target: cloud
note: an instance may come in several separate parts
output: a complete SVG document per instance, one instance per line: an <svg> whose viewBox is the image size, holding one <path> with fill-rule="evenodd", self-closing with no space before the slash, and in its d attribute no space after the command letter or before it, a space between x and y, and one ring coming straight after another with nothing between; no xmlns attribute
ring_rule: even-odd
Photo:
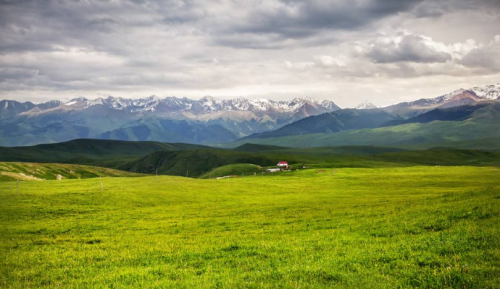
<svg viewBox="0 0 500 289"><path fill-rule="evenodd" d="M0 93L5 96L46 95L51 98L79 95L89 96L115 94L123 96L178 93L182 95L198 96L208 94L228 95L238 93L245 95L262 94L269 96L299 93L308 89L320 95L328 95L333 86L344 82L356 84L360 80L377 82L404 79L410 83L416 83L418 77L436 77L491 76L498 72L498 42L490 42L491 32L470 33L469 24L482 25L478 17L491 24L487 30L494 30L493 22L500 24L498 0L330 0L216 0L208 1L186 0L87 0L83 1L63 0L0 0ZM458 20L451 26L440 25L441 33L433 34L433 24L440 19L443 23L451 13ZM453 34L455 38L449 41L439 36ZM419 21L429 23L428 27L414 24ZM463 11L474 11L472 18Z"/></svg>
<svg viewBox="0 0 500 289"><path fill-rule="evenodd" d="M433 0L426 0L417 4L411 12L415 16L419 18L436 18L453 12L462 11L483 10L489 13L500 13L500 2L497 0L441 0L437 1Z"/></svg>
<svg viewBox="0 0 500 289"><path fill-rule="evenodd" d="M496 35L494 39L489 43L487 45L478 47L472 50L461 59L460 63L468 67L479 68L483 68L488 69L492 71L499 72L500 70L500 35Z"/></svg>
<svg viewBox="0 0 500 289"><path fill-rule="evenodd" d="M391 39L383 37L378 39L369 45L371 46L366 54L374 63L391 63L404 62L427 63L441 63L449 61L452 59L452 55L433 43L432 39L420 35L408 34L403 34Z"/></svg>
<svg viewBox="0 0 500 289"><path fill-rule="evenodd" d="M220 21L212 22L219 30L213 33L215 43L235 47L246 47L253 48L258 47L269 48L269 43L280 44L285 41L294 44L293 40L302 40L316 37L326 32L331 33L342 31L356 31L394 14L409 10L422 0L358 0L354 1L344 0L331 1L311 0L306 1L290 0L281 1L277 0L270 0L266 1L246 1L246 5L236 1L236 5L230 10L240 9L246 13L237 14L232 17L227 17ZM267 38L268 45L261 45L262 41L242 41L242 37L248 39L252 39L252 34ZM313 43L317 42L312 40L304 40Z"/></svg>

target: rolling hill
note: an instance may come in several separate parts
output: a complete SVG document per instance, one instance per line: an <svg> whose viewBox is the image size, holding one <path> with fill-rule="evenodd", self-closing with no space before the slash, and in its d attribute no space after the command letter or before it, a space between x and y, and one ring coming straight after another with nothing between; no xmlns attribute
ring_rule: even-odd
<svg viewBox="0 0 500 289"><path fill-rule="evenodd" d="M228 176L245 176L257 174L261 173L264 169L260 166L252 164L231 164L219 167L218 167L206 173L199 177L200 179L214 178Z"/></svg>
<svg viewBox="0 0 500 289"><path fill-rule="evenodd" d="M157 171L160 174L198 177L216 168L227 165L244 163L265 166L270 166L277 163L277 159L274 155L266 154L260 154L219 150L191 150L187 151L168 151L156 152L144 157L119 167L119 169L138 173L153 174Z"/></svg>
<svg viewBox="0 0 500 289"><path fill-rule="evenodd" d="M179 143L139 142L108 140L84 139L79 139L66 142L53 144L47 144L25 147L0 147L0 161L48 162L70 163L109 166L113 167L117 165L148 154L158 151L167 151L210 148L205 146Z"/></svg>

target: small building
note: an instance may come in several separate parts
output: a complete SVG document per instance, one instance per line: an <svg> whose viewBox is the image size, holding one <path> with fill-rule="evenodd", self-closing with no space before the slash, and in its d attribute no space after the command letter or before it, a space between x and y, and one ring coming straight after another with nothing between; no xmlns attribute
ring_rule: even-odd
<svg viewBox="0 0 500 289"><path fill-rule="evenodd" d="M285 161L279 161L277 165L277 167L288 167L288 163Z"/></svg>
<svg viewBox="0 0 500 289"><path fill-rule="evenodd" d="M265 172L278 172L282 170L278 168L269 168L271 169L266 169Z"/></svg>

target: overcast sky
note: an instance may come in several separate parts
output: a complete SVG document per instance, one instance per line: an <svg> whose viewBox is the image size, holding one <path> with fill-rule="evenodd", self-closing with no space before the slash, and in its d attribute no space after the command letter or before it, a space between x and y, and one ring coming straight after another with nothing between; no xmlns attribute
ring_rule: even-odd
<svg viewBox="0 0 500 289"><path fill-rule="evenodd" d="M500 0L334 0L330 1L310 0L164 0L96 1L88 0L56 1L0 0L0 99L40 101L55 99L67 100L79 96L93 98L111 95L136 98L153 95L199 98L206 95L222 98L241 97L283 99L306 96L332 100L344 107L354 106L363 100L382 105L425 97L433 97L457 89L500 82Z"/></svg>

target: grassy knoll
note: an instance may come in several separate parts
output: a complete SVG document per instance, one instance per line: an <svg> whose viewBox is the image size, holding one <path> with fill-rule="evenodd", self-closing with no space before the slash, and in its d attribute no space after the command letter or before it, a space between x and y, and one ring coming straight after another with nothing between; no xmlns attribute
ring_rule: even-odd
<svg viewBox="0 0 500 289"><path fill-rule="evenodd" d="M0 181L25 180L56 180L59 174L63 179L74 179L93 178L101 176L120 177L126 177L141 176L140 174L98 167L91 166L64 164L59 164L49 163L51 164L35 163L9 162L0 162Z"/></svg>
<svg viewBox="0 0 500 289"><path fill-rule="evenodd" d="M23 193L18 196L9 188L13 183L0 183L0 288L198 288L321 288L344 287L369 288L423 287L454 288L498 288L500 271L500 169L488 167L408 167L367 169L353 168L303 170L272 175L216 180L205 180L166 176L137 178L105 178L102 193L97 179L32 182L25 182Z"/></svg>
<svg viewBox="0 0 500 289"><path fill-rule="evenodd" d="M252 175L263 172L263 168L257 165L251 164L230 164L232 165L227 165L216 168L205 174L199 177L205 179L210 178L226 176L231 175L245 176L243 175Z"/></svg>

